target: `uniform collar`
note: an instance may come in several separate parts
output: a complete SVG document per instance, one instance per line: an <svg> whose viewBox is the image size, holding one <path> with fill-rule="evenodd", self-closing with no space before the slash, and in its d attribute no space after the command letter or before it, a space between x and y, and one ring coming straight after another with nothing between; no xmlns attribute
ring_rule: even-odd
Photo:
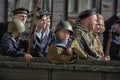
<svg viewBox="0 0 120 80"><path fill-rule="evenodd" d="M67 49L68 45L68 44L72 42L72 39L70 38L69 37L67 42L62 41L58 38L56 36L54 43L54 45L64 47L66 47Z"/></svg>

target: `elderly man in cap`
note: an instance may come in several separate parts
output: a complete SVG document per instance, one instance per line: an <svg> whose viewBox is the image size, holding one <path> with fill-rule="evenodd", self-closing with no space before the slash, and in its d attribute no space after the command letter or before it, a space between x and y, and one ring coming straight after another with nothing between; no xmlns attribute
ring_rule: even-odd
<svg viewBox="0 0 120 80"><path fill-rule="evenodd" d="M13 14L12 19L18 19L22 20L22 21L25 25L27 18L27 16L29 13L28 9L22 8L18 8L12 11ZM6 31L7 33L8 25L9 22L5 23L0 23L1 30L0 33L0 37L2 37L2 36Z"/></svg>
<svg viewBox="0 0 120 80"><path fill-rule="evenodd" d="M26 23L27 17L27 16L29 13L28 9L24 8L20 8L16 9L12 11L13 13L13 19L19 19L23 21L23 23Z"/></svg>
<svg viewBox="0 0 120 80"><path fill-rule="evenodd" d="M78 41L80 46L84 51L86 53L89 60L108 60L108 58L103 56L97 52L96 40L95 39L93 36L93 29L94 31L95 27L98 27L97 20L97 18L95 10L86 10L82 12L78 17L79 18L78 23L75 29L74 30L74 35Z"/></svg>
<svg viewBox="0 0 120 80"><path fill-rule="evenodd" d="M46 56L48 52L49 45L51 41L54 36L54 34L50 29L50 16L49 16L47 11L43 11L41 10L40 9L38 17L38 21L36 27L35 37L33 45L33 51L32 55L36 57L46 57Z"/></svg>

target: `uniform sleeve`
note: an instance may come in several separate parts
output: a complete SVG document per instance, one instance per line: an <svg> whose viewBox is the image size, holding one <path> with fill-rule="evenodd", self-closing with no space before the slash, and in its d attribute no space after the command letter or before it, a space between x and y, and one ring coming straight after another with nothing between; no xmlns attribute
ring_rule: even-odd
<svg viewBox="0 0 120 80"><path fill-rule="evenodd" d="M77 56L81 57L79 58L87 59L87 55L85 53L80 47L77 41L75 39L72 43L71 47Z"/></svg>
<svg viewBox="0 0 120 80"><path fill-rule="evenodd" d="M21 51L19 47L18 46L17 44L17 46L13 45L13 44L12 40L6 37L7 38L5 38L2 40L3 44L3 48L4 48L6 53L7 53L8 56L15 57L24 56L25 54L22 49ZM15 47L16 47L16 48L15 49Z"/></svg>
<svg viewBox="0 0 120 80"><path fill-rule="evenodd" d="M73 63L75 61L70 59L72 58L70 56L65 54L64 51L65 50L61 48L56 46L50 46L47 57L50 62L53 63Z"/></svg>

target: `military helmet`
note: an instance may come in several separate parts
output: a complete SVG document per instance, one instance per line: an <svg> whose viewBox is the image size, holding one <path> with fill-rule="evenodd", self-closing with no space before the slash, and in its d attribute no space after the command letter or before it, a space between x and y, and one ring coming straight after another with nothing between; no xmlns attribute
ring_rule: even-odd
<svg viewBox="0 0 120 80"><path fill-rule="evenodd" d="M10 33L15 32L20 32L21 33L25 31L25 27L24 23L20 20L19 19L15 19L8 24L8 28L7 32L12 32Z"/></svg>
<svg viewBox="0 0 120 80"><path fill-rule="evenodd" d="M73 30L72 25L67 21L60 21L55 28L55 33L61 29L66 29L70 31L72 34Z"/></svg>

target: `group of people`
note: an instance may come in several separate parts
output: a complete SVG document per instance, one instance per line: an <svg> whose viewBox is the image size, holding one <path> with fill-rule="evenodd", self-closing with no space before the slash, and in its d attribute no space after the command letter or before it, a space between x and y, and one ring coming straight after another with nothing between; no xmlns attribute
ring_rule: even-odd
<svg viewBox="0 0 120 80"><path fill-rule="evenodd" d="M79 14L77 22L71 23L71 21L67 20L69 21L60 20L58 24L56 26L54 31L51 30L50 25L51 21L50 20L50 13L49 15L47 11L38 11L38 14L40 15L37 15L34 33L34 39L32 44L31 53L29 54L27 54L28 43L27 38L27 36L25 40L21 37L26 36L29 34L27 32L26 35L22 35L28 30L25 30L25 25L29 11L27 9L23 8L19 8L13 11L13 19L12 21L8 23L7 30L7 32L2 36L1 41L1 46L2 46L0 50L2 55L6 55L8 56L15 57L24 56L26 59L26 61L30 61L32 58L33 57L46 57L50 62L55 63L73 63L77 60L81 59L88 60L97 60L101 61L116 60L120 60L120 22L119 18L110 26L108 27L112 27L108 30L108 33L110 33L110 35L105 46L108 48L104 48L103 44L104 44L103 32L105 31L106 22L104 25L104 19L102 15L98 14L97 14L95 10L86 10Z"/></svg>

